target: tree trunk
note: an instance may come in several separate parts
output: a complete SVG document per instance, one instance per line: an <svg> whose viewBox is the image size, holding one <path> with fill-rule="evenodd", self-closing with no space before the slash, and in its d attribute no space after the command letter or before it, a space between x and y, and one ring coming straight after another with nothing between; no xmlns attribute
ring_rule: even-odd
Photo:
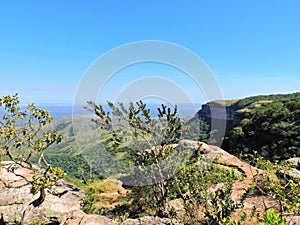
<svg viewBox="0 0 300 225"><path fill-rule="evenodd" d="M40 189L40 194L39 198L33 201L32 204L34 207L37 207L41 205L44 201L46 197L46 193L45 189Z"/></svg>

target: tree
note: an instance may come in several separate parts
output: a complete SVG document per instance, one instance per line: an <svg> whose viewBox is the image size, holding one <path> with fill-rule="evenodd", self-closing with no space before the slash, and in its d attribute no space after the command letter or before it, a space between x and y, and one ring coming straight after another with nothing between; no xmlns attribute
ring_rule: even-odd
<svg viewBox="0 0 300 225"><path fill-rule="evenodd" d="M243 143L243 139L244 135L243 128L238 126L238 127L233 128L231 132L232 137L234 145L234 149L235 148L240 152L239 148Z"/></svg>
<svg viewBox="0 0 300 225"><path fill-rule="evenodd" d="M0 147L1 151L0 160L7 159L15 162L7 169L13 173L20 177L15 171L18 168L25 168L33 171L32 181L21 175L21 177L27 182L21 186L31 185L31 193L33 194L40 193L39 198L35 200L32 204L36 206L41 204L44 201L46 193L46 189L50 189L56 183L57 179L62 177L64 173L61 169L55 168L48 163L44 155L45 150L51 145L56 143L57 145L62 139L62 134L55 130L46 131L42 130L45 125L52 122L52 118L47 110L38 109L34 104L28 104L25 109L21 109L18 93L12 96L8 95L0 98ZM39 168L33 165L34 158ZM43 166L44 170L40 170Z"/></svg>
<svg viewBox="0 0 300 225"><path fill-rule="evenodd" d="M132 191L139 205L142 201L152 201L148 205L153 203L154 207L162 208L168 195L169 190L167 180L175 173L176 163L184 163L175 161L181 157L172 157L172 163L166 159L172 154L177 154L171 144L178 143L181 136L183 122L177 115L177 107L175 106L173 110L169 107L162 104L157 110L157 118L150 117L150 109L147 108L146 104L141 101L134 103L131 102L127 108L120 102L116 107L112 102L107 101L110 111L106 112L101 104L96 104L95 102L89 101L86 109L94 113L96 117L93 121L98 124L100 129L109 131L110 135L110 141L115 148L121 145L123 140L126 139L128 144L127 148L134 156L136 164L132 172L133 175L124 179L133 186Z"/></svg>

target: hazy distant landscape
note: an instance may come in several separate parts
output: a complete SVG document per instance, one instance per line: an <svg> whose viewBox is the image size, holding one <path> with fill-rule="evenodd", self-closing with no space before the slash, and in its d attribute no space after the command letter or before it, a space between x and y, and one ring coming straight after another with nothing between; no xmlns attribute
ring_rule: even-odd
<svg viewBox="0 0 300 225"><path fill-rule="evenodd" d="M54 119L56 121L65 117L72 117L73 113L73 105L65 105L59 106L61 105L56 106L52 104L39 104L38 106L41 108L49 110L50 113ZM190 118L201 108L201 104L193 104L191 108L191 104L185 105L187 104L180 104L178 105L179 111L179 115L183 118ZM157 104L154 104L147 104L150 109L151 109L152 115L152 116L156 116L157 112L156 111L157 107L161 105ZM92 114L81 107L80 110L78 109L81 113L81 115L84 114ZM109 109L106 105L105 109L107 110ZM191 110L192 107L192 112Z"/></svg>

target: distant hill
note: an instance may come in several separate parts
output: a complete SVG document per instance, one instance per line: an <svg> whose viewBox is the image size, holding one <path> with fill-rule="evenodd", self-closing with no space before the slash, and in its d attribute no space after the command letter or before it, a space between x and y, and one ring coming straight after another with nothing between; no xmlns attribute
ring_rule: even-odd
<svg viewBox="0 0 300 225"><path fill-rule="evenodd" d="M62 141L59 145L53 145L49 147L45 153L47 159L52 165L57 166L66 171L68 175L79 178L92 176L90 175L94 173L102 175L103 176L115 174L122 170L125 174L129 168L128 163L130 163L130 156L126 152L124 147L114 152L109 144L109 135L104 131L96 130L96 126L91 126L90 123L91 118L85 117L76 117L76 127L85 127L88 123L90 127L87 132L76 135L75 132L72 121L72 117L66 117L56 121L51 124L47 125L45 129L55 129L62 133L64 137ZM93 136L97 134L97 138ZM105 151L101 150L105 147ZM113 167L115 171L111 171ZM94 171L98 168L98 171Z"/></svg>
<svg viewBox="0 0 300 225"><path fill-rule="evenodd" d="M219 140L222 144L222 148L234 154L245 153L250 153L257 152L269 159L276 160L286 159L291 157L300 156L300 93L288 94L267 95L255 96L242 99L219 101L213 101L206 104L202 105L202 109L198 111L196 117L205 121L211 126L212 120L220 120L220 118L213 117L211 113L211 109L225 108L226 112L226 124L227 124L225 136L224 140ZM217 137L219 135L213 134Z"/></svg>

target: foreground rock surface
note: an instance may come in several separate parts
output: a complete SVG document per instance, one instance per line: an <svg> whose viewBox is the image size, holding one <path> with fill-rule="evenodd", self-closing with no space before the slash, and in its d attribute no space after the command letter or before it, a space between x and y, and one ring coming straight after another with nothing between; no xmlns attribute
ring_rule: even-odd
<svg viewBox="0 0 300 225"><path fill-rule="evenodd" d="M30 170L21 168L15 170L15 174L7 171L7 169L14 163L10 162L2 162L2 167L0 170L0 225L4 224L7 225L13 225L17 224L28 225L37 222L44 224L50 224L54 225L58 224L71 225L79 225L77 224L85 225L118 224L111 219L98 215L87 215L81 210L83 202L84 192L78 188L71 184L60 182L56 184L54 188L61 194L57 196L55 195L47 194L44 202L38 207L34 207L31 203L38 198L38 195L32 195L30 192L30 185L22 186L27 183L19 175L26 177L26 179L31 180L32 174Z"/></svg>

